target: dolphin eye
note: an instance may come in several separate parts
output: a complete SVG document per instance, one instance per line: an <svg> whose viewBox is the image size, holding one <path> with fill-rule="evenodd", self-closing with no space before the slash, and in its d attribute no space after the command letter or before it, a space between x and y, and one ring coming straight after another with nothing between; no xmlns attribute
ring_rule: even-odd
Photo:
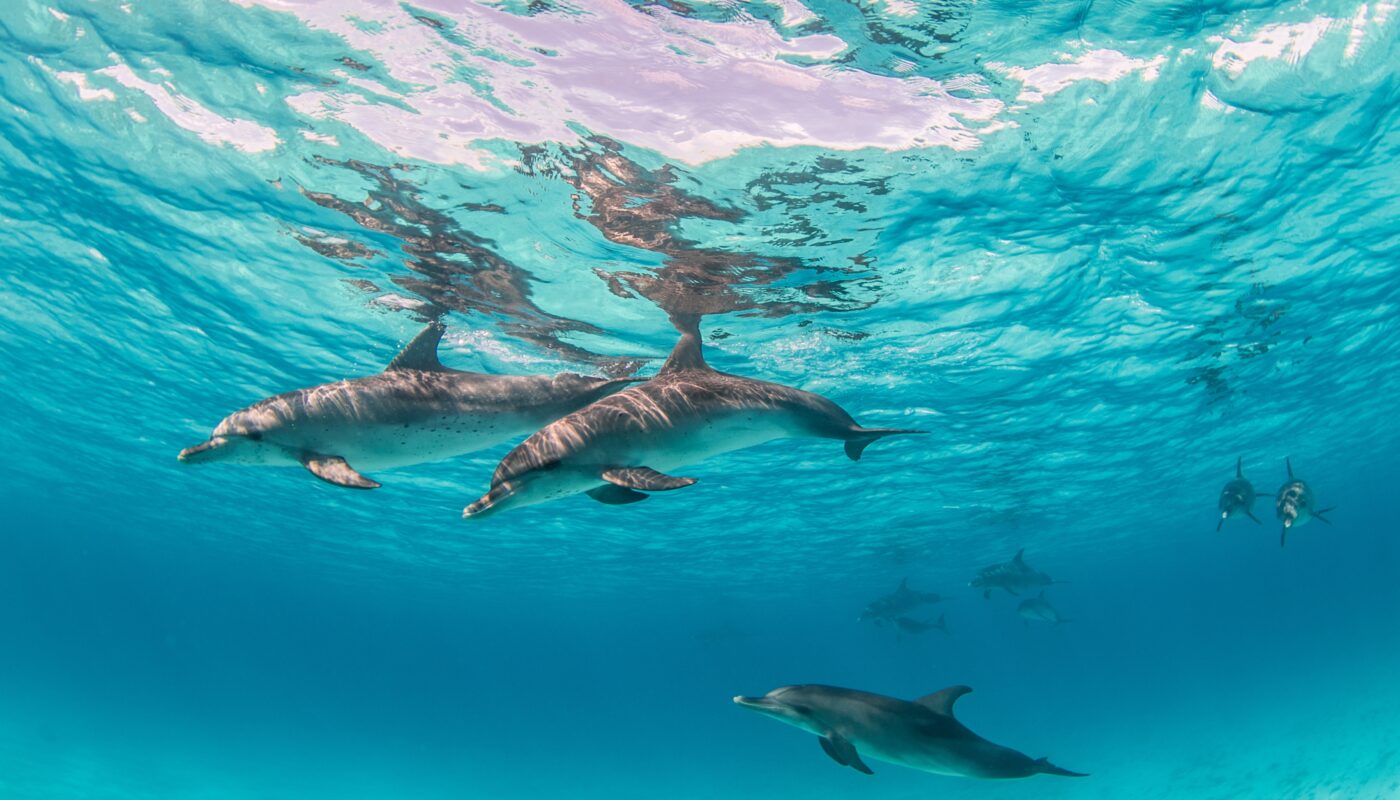
<svg viewBox="0 0 1400 800"><path fill-rule="evenodd" d="M254 431L249 433L245 434L245 437L253 441L261 441L263 437L262 433Z"/></svg>

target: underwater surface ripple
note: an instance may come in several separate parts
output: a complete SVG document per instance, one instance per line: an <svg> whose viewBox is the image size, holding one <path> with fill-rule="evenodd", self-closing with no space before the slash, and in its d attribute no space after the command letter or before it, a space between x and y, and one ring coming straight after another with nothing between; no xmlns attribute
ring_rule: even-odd
<svg viewBox="0 0 1400 800"><path fill-rule="evenodd" d="M0 680L0 796L25 798L734 797L1400 797L1400 593L1390 498L1400 450L1400 11L1393 2L833 2L697 3L258 0L111 3L21 0L0 8L0 348L0 473L7 511L0 553ZM174 457L233 410L280 391L378 372L430 320L448 325L440 356L449 367L507 374L653 375L676 340L667 315L701 314L707 359L717 369L822 393L870 427L923 428L930 436L885 439L854 463L831 440L783 440L690 466L698 485L621 508L573 497L470 524L459 520L510 446L374 475L384 488L351 493L290 470L181 465ZM958 707L973 729L1094 777L980 784L878 765L873 779L830 764L810 740L732 709L729 697L805 681L914 697L961 682L978 690ZM983 601L967 579L1019 550L1068 584L1052 592L1072 624L1027 630L1005 595ZM861 607L905 578L945 594L951 633L904 637L854 621ZM1288 457L1336 513L1278 545L1271 500ZM1242 455L1264 527L1231 519L1216 536L1214 498Z"/></svg>

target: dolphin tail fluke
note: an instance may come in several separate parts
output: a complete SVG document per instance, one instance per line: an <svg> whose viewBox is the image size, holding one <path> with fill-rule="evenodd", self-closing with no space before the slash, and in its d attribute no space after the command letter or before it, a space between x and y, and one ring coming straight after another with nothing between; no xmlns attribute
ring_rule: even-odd
<svg viewBox="0 0 1400 800"><path fill-rule="evenodd" d="M1079 773L1067 770L1050 763L1047 758L1036 759L1034 763L1039 773L1071 777L1089 777L1088 773Z"/></svg>
<svg viewBox="0 0 1400 800"><path fill-rule="evenodd" d="M910 429L874 428L857 428L847 434L844 447L847 456L852 460L859 460L865 448L872 443L887 436L913 434L926 434L926 431Z"/></svg>
<svg viewBox="0 0 1400 800"><path fill-rule="evenodd" d="M1251 511L1247 510L1245 512L1247 516L1257 524L1263 524Z"/></svg>
<svg viewBox="0 0 1400 800"><path fill-rule="evenodd" d="M1323 515L1335 510L1336 506L1318 510L1312 512L1312 516L1326 524L1331 525L1331 522Z"/></svg>

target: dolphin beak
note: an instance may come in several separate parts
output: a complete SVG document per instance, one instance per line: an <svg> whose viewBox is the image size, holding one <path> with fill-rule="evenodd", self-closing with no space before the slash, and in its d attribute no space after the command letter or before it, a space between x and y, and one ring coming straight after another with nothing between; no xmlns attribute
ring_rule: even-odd
<svg viewBox="0 0 1400 800"><path fill-rule="evenodd" d="M732 699L735 704L745 708L762 712L773 708L773 703L765 697L734 696Z"/></svg>
<svg viewBox="0 0 1400 800"><path fill-rule="evenodd" d="M495 485L489 491L476 501L467 506L463 511L462 519L474 519L486 516L496 510L516 492L508 482Z"/></svg>
<svg viewBox="0 0 1400 800"><path fill-rule="evenodd" d="M208 460L214 451L228 443L228 439L221 436L216 436L201 444L183 449L178 455L178 461L189 463L198 463Z"/></svg>

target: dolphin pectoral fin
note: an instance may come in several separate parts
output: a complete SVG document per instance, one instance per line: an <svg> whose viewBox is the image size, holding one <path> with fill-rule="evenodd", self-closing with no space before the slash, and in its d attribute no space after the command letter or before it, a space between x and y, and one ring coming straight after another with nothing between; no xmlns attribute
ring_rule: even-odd
<svg viewBox="0 0 1400 800"><path fill-rule="evenodd" d="M848 740L833 731L822 737L819 740L824 751L839 764L851 767L865 774L874 775L873 771L861 760L853 744Z"/></svg>
<svg viewBox="0 0 1400 800"><path fill-rule="evenodd" d="M887 436L911 434L926 434L927 431L908 429L858 428L847 433L844 447L846 455L852 460L859 460L865 448L872 443Z"/></svg>
<svg viewBox="0 0 1400 800"><path fill-rule="evenodd" d="M586 495L599 502L611 505L620 505L638 502L647 499L648 495L625 487L610 484L587 491Z"/></svg>
<svg viewBox="0 0 1400 800"><path fill-rule="evenodd" d="M602 474L603 479L616 486L631 489L649 491L661 491L678 489L695 484L697 479L670 476L647 467L634 467L630 468L617 468L605 470Z"/></svg>
<svg viewBox="0 0 1400 800"><path fill-rule="evenodd" d="M1245 512L1247 516L1257 524L1263 524L1257 517L1255 517L1252 511L1246 510Z"/></svg>
<svg viewBox="0 0 1400 800"><path fill-rule="evenodd" d="M1281 530L1280 545L1281 548L1286 545L1286 538L1288 530L1288 526L1284 526Z"/></svg>
<svg viewBox="0 0 1400 800"><path fill-rule="evenodd" d="M366 489L380 488L381 484L365 477L353 469L343 458L336 456L328 456L311 453L303 453L299 458L300 462L314 475L324 481L347 488Z"/></svg>
<svg viewBox="0 0 1400 800"><path fill-rule="evenodd" d="M1313 511L1311 516L1329 525L1333 524L1323 514L1333 511L1337 507L1329 507L1329 508Z"/></svg>

